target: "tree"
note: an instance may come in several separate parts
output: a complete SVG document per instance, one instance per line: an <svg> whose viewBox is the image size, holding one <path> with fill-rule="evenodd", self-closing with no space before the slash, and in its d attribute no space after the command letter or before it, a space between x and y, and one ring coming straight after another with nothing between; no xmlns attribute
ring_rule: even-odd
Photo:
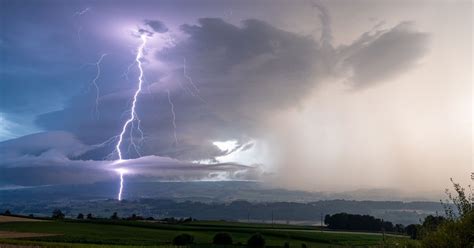
<svg viewBox="0 0 474 248"><path fill-rule="evenodd" d="M89 221L90 220L94 218L92 214L90 213L88 213L86 217Z"/></svg>
<svg viewBox="0 0 474 248"><path fill-rule="evenodd" d="M417 239L418 237L418 231L421 226L422 225L415 224L412 224L408 225L405 229L405 230L407 234L408 235L413 239Z"/></svg>
<svg viewBox="0 0 474 248"><path fill-rule="evenodd" d="M55 209L52 213L52 219L64 219L65 216L60 209Z"/></svg>
<svg viewBox="0 0 474 248"><path fill-rule="evenodd" d="M465 188L461 187L459 183L455 183L451 177L450 180L457 195L453 195L447 188L445 192L448 197L443 204L442 202L445 212L447 219L452 220L458 219L471 212L474 211L474 195L470 186L468 186L469 190L468 194L465 193ZM453 209L453 204L456 209Z"/></svg>
<svg viewBox="0 0 474 248"><path fill-rule="evenodd" d="M447 188L446 191L448 198L443 204L447 219L440 221L431 217L425 219L426 224L423 230L422 246L428 248L436 248L449 247L453 248L474 247L474 219L474 196L469 185L469 191L466 195L465 189L451 179L456 194L452 194Z"/></svg>
<svg viewBox="0 0 474 248"><path fill-rule="evenodd" d="M175 237L172 242L174 246L175 245L178 246L182 246L192 244L194 243L194 238L193 236L189 234L184 233Z"/></svg>
<svg viewBox="0 0 474 248"><path fill-rule="evenodd" d="M395 232L402 234L405 232L405 228L404 225L400 224L396 224L394 228Z"/></svg>
<svg viewBox="0 0 474 248"><path fill-rule="evenodd" d="M265 247L265 240L263 236L260 234L259 233L252 235L248 240L247 242L247 246L253 248L261 248Z"/></svg>
<svg viewBox="0 0 474 248"><path fill-rule="evenodd" d="M394 230L394 225L390 222L382 220L369 215L363 215L343 213L339 213L332 215L325 215L325 223L330 229L355 230L376 231L380 231L383 229L390 232Z"/></svg>
<svg viewBox="0 0 474 248"><path fill-rule="evenodd" d="M77 217L78 220L83 220L84 219L84 215L81 213L79 213Z"/></svg>
<svg viewBox="0 0 474 248"><path fill-rule="evenodd" d="M118 220L119 218L117 212L114 212L110 218L110 219L114 220Z"/></svg>
<svg viewBox="0 0 474 248"><path fill-rule="evenodd" d="M125 218L128 220L144 220L144 217L134 214L132 214L132 216Z"/></svg>
<svg viewBox="0 0 474 248"><path fill-rule="evenodd" d="M213 244L220 245L232 245L233 241L233 240L230 234L226 233L218 233L214 236L213 240Z"/></svg>
<svg viewBox="0 0 474 248"><path fill-rule="evenodd" d="M9 209L7 209L4 213L4 215L8 216L12 214L11 213Z"/></svg>
<svg viewBox="0 0 474 248"><path fill-rule="evenodd" d="M435 231L439 225L441 225L446 219L445 217L439 216L428 215L424 220L422 224L422 227L424 231Z"/></svg>

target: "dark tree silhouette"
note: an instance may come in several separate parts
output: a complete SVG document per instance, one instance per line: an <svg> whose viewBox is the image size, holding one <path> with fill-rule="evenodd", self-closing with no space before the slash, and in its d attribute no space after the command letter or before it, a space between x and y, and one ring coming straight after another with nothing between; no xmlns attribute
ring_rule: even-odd
<svg viewBox="0 0 474 248"><path fill-rule="evenodd" d="M405 229L404 225L400 224L396 224L394 228L394 230L398 233L405 233Z"/></svg>
<svg viewBox="0 0 474 248"><path fill-rule="evenodd" d="M64 219L65 216L60 209L55 209L52 213L52 219Z"/></svg>
<svg viewBox="0 0 474 248"><path fill-rule="evenodd" d="M194 243L194 238L193 236L189 234L184 233L175 237L172 242L174 246L175 245L178 246L182 246L189 245Z"/></svg>
<svg viewBox="0 0 474 248"><path fill-rule="evenodd" d="M412 224L408 225L405 229L405 230L407 234L408 235L413 239L417 239L418 237L418 233L421 226L422 225L415 224Z"/></svg>
<svg viewBox="0 0 474 248"><path fill-rule="evenodd" d="M369 215L362 215L343 213L339 213L332 215L326 215L324 222L331 229L354 230L377 231L381 231L382 229L389 232L394 231L394 227L392 223L387 221L382 220Z"/></svg>
<svg viewBox="0 0 474 248"><path fill-rule="evenodd" d="M442 224L447 219L442 216L438 216L428 215L424 220L422 224L422 227L424 231L432 231L436 230L438 226Z"/></svg>
<svg viewBox="0 0 474 248"><path fill-rule="evenodd" d="M218 233L214 236L213 240L213 244L220 245L231 245L233 242L233 240L230 234L226 233Z"/></svg>
<svg viewBox="0 0 474 248"><path fill-rule="evenodd" d="M79 213L77 217L78 220L83 220L84 219L84 215L81 213Z"/></svg>
<svg viewBox="0 0 474 248"><path fill-rule="evenodd" d="M263 236L260 234L258 233L253 235L248 239L247 244L247 246L251 248L261 248L265 247L265 240Z"/></svg>
<svg viewBox="0 0 474 248"><path fill-rule="evenodd" d="M119 218L117 212L114 212L110 218L110 219L114 220L118 220Z"/></svg>

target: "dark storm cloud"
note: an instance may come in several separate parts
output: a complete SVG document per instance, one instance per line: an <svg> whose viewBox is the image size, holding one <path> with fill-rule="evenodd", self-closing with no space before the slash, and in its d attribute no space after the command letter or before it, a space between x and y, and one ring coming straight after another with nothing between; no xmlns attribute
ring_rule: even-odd
<svg viewBox="0 0 474 248"><path fill-rule="evenodd" d="M169 79L164 78L156 85L167 85L172 89L171 96L174 103L177 117L179 145L171 148L172 140L171 114L165 91L154 90L151 94L145 91L140 97L137 111L140 116L143 129L147 136L142 148L141 156L154 154L192 160L209 159L223 153L210 143L215 140L238 139L245 142L245 137L251 137L262 113L288 107L292 104L297 103L314 87L313 79L328 75L328 67L316 42L309 38L275 28L267 23L256 20L245 21L242 27L235 26L215 18L200 19L200 25L183 25L182 29L190 37L171 48L157 54L158 59L176 68L167 74ZM94 101L79 99L65 109L40 116L37 123L46 128L52 130L60 129L72 132L88 144L99 143L117 134L121 127L117 117L122 115L133 92L129 90L121 94L112 94L101 98L100 109L104 109L99 120L92 119L90 114ZM199 94L203 101L181 89L178 84L193 89L183 72L183 58L187 60L187 73L194 79L199 91L194 94ZM283 98L280 92L286 92ZM103 156L111 150L104 151Z"/></svg>
<svg viewBox="0 0 474 248"><path fill-rule="evenodd" d="M413 23L404 22L388 30L380 30L373 34L366 33L351 45L345 48L341 49L343 58L341 62L345 66L351 69L352 73L350 80L354 85L355 88L363 88L399 75L410 68L413 68L414 64L425 54L428 48L429 38L428 34L419 32L414 30Z"/></svg>
<svg viewBox="0 0 474 248"><path fill-rule="evenodd" d="M241 26L235 26L216 18L204 18L199 20L199 25L183 25L182 30L190 37L171 48L157 54L158 59L180 66L182 58L186 58L188 74L196 80L202 96L222 119L249 123L243 125L252 125L259 115L268 111L284 108L297 103L308 93L312 90L316 82L329 75L330 66L324 57L324 52L319 48L318 43L310 38L276 28L265 22L257 20L245 20ZM181 73L178 69L173 79L186 82Z"/></svg>
<svg viewBox="0 0 474 248"><path fill-rule="evenodd" d="M154 32L159 33L164 33L168 32L168 29L164 23L158 20L145 20L144 23L148 26L152 28Z"/></svg>
<svg viewBox="0 0 474 248"><path fill-rule="evenodd" d="M295 106L319 84L329 77L339 77L351 72L352 87L357 88L373 85L390 77L397 76L424 54L428 35L411 30L405 22L393 28L364 34L352 44L335 48L329 45L321 46L323 42L328 42L330 34L324 35L319 42L309 37L278 29L265 22L257 20L246 20L238 27L217 18L203 18L195 25L182 25L181 29L188 36L172 47L160 51L155 55L157 59L172 68L155 83L148 87L152 90L141 93L137 109L146 136L140 154L130 153L129 158L141 155L158 155L190 160L211 159L224 153L212 145L212 141L236 139L242 144L258 135L257 129L260 121L273 112ZM100 143L119 133L128 102L133 93L132 89L102 96L100 102L101 116L99 120L91 118L94 100L77 98L65 109L40 116L37 123L49 130L65 130L73 133L87 144ZM169 89L175 110L179 145L175 146L173 140L170 108L165 89ZM83 158L102 159L113 150L113 144L85 154ZM186 59L186 72L196 86L191 84L183 71L183 59Z"/></svg>
<svg viewBox="0 0 474 248"><path fill-rule="evenodd" d="M130 150L126 158L145 157L131 160L139 175L148 175L166 180L173 179L188 180L211 179L256 179L260 172L257 168L233 164L211 166L186 163L177 159L189 161L214 158L226 154L211 143L217 140L238 140L244 150L252 148L246 143L253 138L259 138L261 121L276 111L294 108L328 78L349 77L351 87L355 89L371 86L401 74L425 53L428 40L427 34L415 31L405 22L393 28L366 33L353 43L338 47L333 47L329 13L321 5L315 4L322 29L320 40L275 27L270 23L254 19L235 25L218 18L202 18L195 24L187 24L180 26L185 38L176 41L173 46L149 55L167 66L167 72L151 66L152 62L144 60L146 85L137 103L137 111L145 135L139 155ZM25 24L9 28L6 37L2 37L2 54L6 55L1 64L8 63L8 70L1 70L2 103L0 111L12 112L35 108L59 110L38 115L36 123L50 133L0 143L2 159L0 166L0 181L7 181L13 184L23 184L38 173L46 175L44 181L33 181L42 185L56 177L55 170L67 178L77 173L76 182L87 180L86 175L97 175L97 181L116 175L104 169L110 163L102 160L114 150L115 142L97 145L120 133L136 84L137 71L133 67L127 79L121 76L136 54L129 52L135 44L110 44L110 40L102 40L110 34L93 28L105 19L97 19L91 14L84 23L83 41L78 38L72 24L39 34L38 38L32 39L30 33L18 34ZM98 82L101 93L99 103L100 118L94 118L95 92L87 89L96 67L80 66L87 62L93 62L104 52L110 53L102 67L102 73ZM155 37L169 31L163 22L146 18L145 24L156 33ZM167 96L167 89L173 102L176 117L178 144L174 142L170 107ZM93 39L87 35L87 29L103 36ZM127 150L130 135L126 135L123 149ZM186 75L184 71L184 59L186 63ZM25 42L32 40L41 44ZM23 182L18 178L24 176Z"/></svg>

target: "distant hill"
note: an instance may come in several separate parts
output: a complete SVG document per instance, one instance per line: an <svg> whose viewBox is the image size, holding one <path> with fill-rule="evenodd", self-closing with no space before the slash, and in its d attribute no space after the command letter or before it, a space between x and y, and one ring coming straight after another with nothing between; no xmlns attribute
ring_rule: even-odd
<svg viewBox="0 0 474 248"><path fill-rule="evenodd" d="M406 224L417 223L428 214L442 213L443 209L439 202L431 201L392 201L352 200L349 193L331 194L266 188L255 182L162 182L158 183L137 183L127 184L123 202L115 201L117 185L112 183L102 183L87 185L57 186L0 190L0 211L10 210L15 213L42 215L50 215L55 208L59 208L70 217L74 217L79 213L86 214L90 212L103 217L109 217L113 212L117 212L122 216L128 216L134 213L147 217L152 216L156 218L171 217L191 217L201 219L216 220L220 219L246 221L250 219L258 222L271 220L273 215L274 220L281 222L294 222L312 224L319 224L321 214L332 214L342 212L357 214L369 214L395 223Z"/></svg>
<svg viewBox="0 0 474 248"><path fill-rule="evenodd" d="M333 193L323 192L310 192L269 187L257 182L241 181L203 182L132 182L126 181L125 190L123 194L124 199L159 198L170 199L181 201L185 200L207 202L229 202L237 200L245 200L253 202L273 202L277 201L300 202L306 202L335 199L358 200L397 201L434 201L438 202L442 195L431 194L427 194L423 197L414 197L395 190L387 189L379 189L357 190L346 192ZM20 188L12 186L5 186L0 192L0 199L5 203L9 202L36 201L49 200L47 201L68 200L86 200L109 199L116 198L118 182L104 182L101 183L78 185L45 186L41 187Z"/></svg>

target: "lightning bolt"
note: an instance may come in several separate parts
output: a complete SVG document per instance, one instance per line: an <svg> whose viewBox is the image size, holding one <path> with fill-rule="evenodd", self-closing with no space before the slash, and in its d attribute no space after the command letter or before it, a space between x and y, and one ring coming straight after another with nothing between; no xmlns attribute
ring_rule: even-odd
<svg viewBox="0 0 474 248"><path fill-rule="evenodd" d="M120 133L117 137L118 141L115 147L115 151L118 155L118 160L113 163L120 163L124 161L123 153L122 152L121 147L123 143L125 135L130 126L130 140L129 151L131 146L134 148L138 155L141 156L138 150L137 145L134 140L134 129L138 130L142 140L143 138L143 132L140 127L140 120L137 115L136 110L137 103L138 97L141 93L144 80L144 71L142 65L142 61L144 54L144 49L146 45L147 41L147 35L143 33L140 37L142 43L138 46L135 61L132 65L136 63L137 67L139 71L138 82L138 86L134 93L131 107L129 111L130 115L123 125ZM120 202L122 199L122 195L124 184L124 174L127 172L126 169L120 168L115 170L120 176L120 186L117 198ZM129 66L126 74L128 74L131 66ZM135 121L137 126L135 129Z"/></svg>
<svg viewBox="0 0 474 248"><path fill-rule="evenodd" d="M187 88L188 87L184 88L180 83L180 86L193 96L197 97L200 100L205 103L207 102L200 96L199 92L200 92L198 87L196 85L191 77L187 74L186 67L186 59L184 56L183 61L183 75L187 80L187 82L191 85L194 90L194 92Z"/></svg>
<svg viewBox="0 0 474 248"><path fill-rule="evenodd" d="M138 87L133 96L133 99L129 117L124 124L120 133L118 142L117 142L115 151L118 153L119 161L123 161L123 155L121 150L121 146L123 142L123 138L129 126L134 126L133 122L138 121L139 126L139 120L137 116L136 110L136 106L139 94L140 94L142 89L144 72L142 67L142 63L141 59L143 58L144 52L144 48L147 42L147 37L144 33L140 37L142 41L140 45L137 50L137 54L135 60L139 71L138 82ZM136 149L136 145L133 140L133 135L131 130L131 143ZM140 128L138 127L140 133L143 134Z"/></svg>
<svg viewBox="0 0 474 248"><path fill-rule="evenodd" d="M73 18L77 18L81 17L85 14L91 10L91 8L87 7L87 8L77 11L72 15ZM77 30L77 35L80 42L81 38L80 34L82 30L82 26L79 24L78 23Z"/></svg>
<svg viewBox="0 0 474 248"><path fill-rule="evenodd" d="M127 170L123 168L119 168L115 170L119 175L120 177L120 184L119 191L117 195L118 202L122 200L122 194L124 186L124 174L127 173Z"/></svg>
<svg viewBox="0 0 474 248"><path fill-rule="evenodd" d="M93 64L95 65L97 70L95 78L91 81L91 84L94 86L96 95L95 104L95 115L96 119L99 119L99 114L100 116L99 109L99 103L100 91L97 81L99 78L101 74L101 68L100 66L103 59L103 58L108 55L105 53L100 56L99 60L95 63Z"/></svg>
<svg viewBox="0 0 474 248"><path fill-rule="evenodd" d="M167 94L169 105L170 103L170 108L172 116L172 123L174 131L174 137L176 146L178 143L177 135L176 130L177 129L176 122L176 115L174 109L174 105L172 101L170 92L171 91L167 90Z"/></svg>
<svg viewBox="0 0 474 248"><path fill-rule="evenodd" d="M123 174L125 173L121 172L120 173L120 187L118 195L118 200L121 201L122 199L123 183Z"/></svg>
<svg viewBox="0 0 474 248"><path fill-rule="evenodd" d="M81 16L88 12L89 10L90 12L90 8L88 7L82 10L76 11L73 15L73 17L80 16Z"/></svg>
<svg viewBox="0 0 474 248"><path fill-rule="evenodd" d="M198 91L199 93L199 90L195 84L194 83L191 77L187 74L186 69L186 58L183 58L183 74L184 76L193 87L197 93Z"/></svg>
<svg viewBox="0 0 474 248"><path fill-rule="evenodd" d="M123 78L126 78L126 80L129 80L128 76L132 67L136 64L136 63L135 59L134 62L129 65L126 70L122 75Z"/></svg>

